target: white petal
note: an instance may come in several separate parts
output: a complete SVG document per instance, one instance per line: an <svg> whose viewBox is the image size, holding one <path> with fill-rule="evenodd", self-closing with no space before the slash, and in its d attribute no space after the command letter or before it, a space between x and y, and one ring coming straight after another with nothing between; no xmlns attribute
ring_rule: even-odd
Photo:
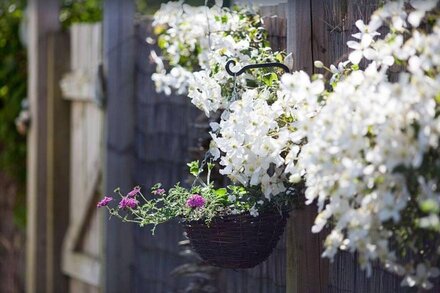
<svg viewBox="0 0 440 293"><path fill-rule="evenodd" d="M330 71L334 74L339 73L339 72L335 65L331 64L333 65L330 65Z"/></svg>
<svg viewBox="0 0 440 293"><path fill-rule="evenodd" d="M413 11L415 12L411 12L408 17L408 22L414 27L418 27L425 14L424 11Z"/></svg>
<svg viewBox="0 0 440 293"><path fill-rule="evenodd" d="M353 36L353 37L357 39L361 39L362 37L362 33L356 33L351 35Z"/></svg>
<svg viewBox="0 0 440 293"><path fill-rule="evenodd" d="M220 127L219 123L215 122L211 122L210 124L209 122L210 128L211 126L212 131L216 132Z"/></svg>
<svg viewBox="0 0 440 293"><path fill-rule="evenodd" d="M417 0L412 0L414 1L410 1L411 5L416 9L418 10L422 10L427 11L432 9L436 6L437 2L437 0L428 0L423 1Z"/></svg>
<svg viewBox="0 0 440 293"><path fill-rule="evenodd" d="M317 95L324 91L325 87L324 82L321 80L315 80L312 84L311 89L311 93L315 95Z"/></svg>
<svg viewBox="0 0 440 293"><path fill-rule="evenodd" d="M285 57L284 62L284 63L292 72L294 65L294 59L292 53L290 53Z"/></svg>
<svg viewBox="0 0 440 293"><path fill-rule="evenodd" d="M384 58L383 56L382 62L384 65L391 66L394 64L394 60L393 56L385 56Z"/></svg>
<svg viewBox="0 0 440 293"><path fill-rule="evenodd" d="M382 26L382 19L376 15L373 15L371 18L370 23L369 21L368 28L369 32L374 32L379 28Z"/></svg>
<svg viewBox="0 0 440 293"><path fill-rule="evenodd" d="M358 50L362 48L361 47L360 43L359 43L355 41L348 41L347 44L348 47L352 49Z"/></svg>
<svg viewBox="0 0 440 293"><path fill-rule="evenodd" d="M362 51L358 50L357 51L353 51L352 54L351 52L348 59L354 64L359 64L359 63L361 60L363 56L363 55Z"/></svg>
<svg viewBox="0 0 440 293"><path fill-rule="evenodd" d="M371 60L375 59L377 55L377 53L374 49L370 48L368 48L363 51L363 55L366 59Z"/></svg>
<svg viewBox="0 0 440 293"><path fill-rule="evenodd" d="M361 47L364 48L368 47L372 43L373 39L371 35L369 34L365 34L362 36L361 43Z"/></svg>
<svg viewBox="0 0 440 293"><path fill-rule="evenodd" d="M362 32L364 32L366 28L365 24L364 24L363 20L357 20L355 24L358 29Z"/></svg>

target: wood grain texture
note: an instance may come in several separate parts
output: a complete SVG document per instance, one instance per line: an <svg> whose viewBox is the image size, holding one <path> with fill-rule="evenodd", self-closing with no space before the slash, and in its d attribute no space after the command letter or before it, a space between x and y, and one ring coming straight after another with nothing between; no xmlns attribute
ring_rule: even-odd
<svg viewBox="0 0 440 293"><path fill-rule="evenodd" d="M274 51L286 50L287 31L287 2L282 4L269 6L261 6L259 12L262 18L264 26L268 34L269 40L271 46Z"/></svg>
<svg viewBox="0 0 440 293"><path fill-rule="evenodd" d="M107 107L105 117L105 126L106 132L105 147L106 153L104 182L106 194L112 194L115 187L119 187L125 192L133 187L135 113L134 92L134 74L135 70L134 63L134 4L134 0L105 0L104 5L104 73L106 77L107 89ZM114 220L105 222L105 233L104 292L133 292L133 271L134 261L133 226Z"/></svg>
<svg viewBox="0 0 440 293"><path fill-rule="evenodd" d="M144 189L146 194L153 184L161 181L167 189L179 181L184 184L187 177L186 164L189 159L188 149L194 136L192 124L195 118L196 111L190 103L188 98L174 95L168 96L156 93L155 86L151 79L151 75L155 72L155 65L149 60L150 50L158 50L156 47L145 42L146 37L152 36L151 20L145 19L137 21L135 28L135 51L136 57L135 64L135 136L134 153L136 160L132 179ZM132 292L174 292L184 289L187 283L186 279L169 276L170 272L179 265L183 264L184 260L179 254L178 242L184 239L182 229L176 220L157 227L154 237L150 232L151 227L135 228L134 235L135 253L138 257L134 259L132 274L134 287Z"/></svg>
<svg viewBox="0 0 440 293"><path fill-rule="evenodd" d="M101 192L103 156L103 110L93 100L94 91L85 92L81 99L76 98L77 90L65 86L66 76L70 76L72 72L80 72L91 79L95 77L99 65L102 60L102 41L101 24L97 24L76 24L71 27L71 61L70 72L65 76L60 84L63 90L64 98L69 97L64 102L70 104L71 116L71 145L70 168L71 172L70 183L70 199L69 206L70 210L69 225L63 245L62 269L69 279L69 292L98 292L101 278L102 230L101 215L95 207ZM87 80L85 86L94 87L94 81Z"/></svg>
<svg viewBox="0 0 440 293"><path fill-rule="evenodd" d="M48 243L48 235L51 231L50 223L48 223L48 203L47 199L48 185L48 154L47 149L48 143L48 39L50 34L57 32L59 28L58 13L58 0L32 0L28 2L29 14L28 73L28 96L32 120L28 135L27 170L27 220L26 277L26 292L49 292L51 286L47 283L53 279L48 275L53 271L49 268L47 247Z"/></svg>
<svg viewBox="0 0 440 293"><path fill-rule="evenodd" d="M61 292L67 290L67 279L62 272L61 267L61 263L62 245L68 224L69 208L66 204L69 199L69 188L70 172L69 168L70 146L70 110L69 103L62 98L61 90L59 86L59 82L69 67L70 42L68 33L58 33L49 35L48 50L48 86L47 98L48 102L47 123L48 130L47 151L47 242L46 250L47 252L47 292Z"/></svg>
<svg viewBox="0 0 440 293"><path fill-rule="evenodd" d="M313 20L312 26L313 36L312 40L313 54L313 60L319 60L327 64L331 64L348 58L347 54L350 49L346 46L346 42L352 39L351 35L358 31L354 24L358 19L362 19L368 23L370 15L378 8L379 0L346 0L340 1L332 0L328 1L320 0L312 0L311 5ZM322 73L321 69L316 71Z"/></svg>
<svg viewBox="0 0 440 293"><path fill-rule="evenodd" d="M322 239L321 235L312 234L311 230L316 214L316 208L313 206L308 206L293 211L292 216L288 223L287 234L287 257L286 280L287 292L326 292L326 286L328 278L328 262L320 257L322 250ZM294 62L294 70L303 70L309 74L313 73L312 25L315 20L311 6L311 1L300 1L290 0L288 2L287 53L293 52Z"/></svg>

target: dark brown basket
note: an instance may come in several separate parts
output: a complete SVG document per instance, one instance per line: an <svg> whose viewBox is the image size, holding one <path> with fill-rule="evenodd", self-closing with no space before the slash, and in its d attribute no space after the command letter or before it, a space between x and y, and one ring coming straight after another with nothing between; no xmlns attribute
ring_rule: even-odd
<svg viewBox="0 0 440 293"><path fill-rule="evenodd" d="M200 221L182 222L193 249L209 264L215 266L226 268L250 268L255 266L266 260L272 252L284 230L289 213L287 210L281 211L275 209L262 211L258 217L253 217L249 213L236 215L230 215L213 218L211 223L207 226L204 221Z"/></svg>

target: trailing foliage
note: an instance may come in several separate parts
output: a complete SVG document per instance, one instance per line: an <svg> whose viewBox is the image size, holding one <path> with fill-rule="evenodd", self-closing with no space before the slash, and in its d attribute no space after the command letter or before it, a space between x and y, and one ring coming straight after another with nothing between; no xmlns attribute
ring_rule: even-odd
<svg viewBox="0 0 440 293"><path fill-rule="evenodd" d="M277 200L271 202L264 199L263 195L259 189L247 189L241 186L231 185L219 188L215 188L213 182L210 181L210 174L214 165L209 163L207 166L207 183L203 182L199 177L204 170L200 168L198 160L188 164L190 173L196 177L195 183L189 188L185 188L178 183L167 191L161 187L161 184L157 184L151 188L150 195L143 194L138 186L124 196L118 187L115 191L119 198L117 206L111 208L114 198L106 196L97 204L97 207L107 207L110 214L119 218L124 222L138 223L142 227L148 225L153 225L152 231L153 233L157 225L171 220L175 218L179 218L183 221L195 221L202 220L208 225L214 217L235 214L249 213L256 218L259 214L259 211L269 208L276 208L280 209L289 204L281 200L287 201L290 197L278 195Z"/></svg>

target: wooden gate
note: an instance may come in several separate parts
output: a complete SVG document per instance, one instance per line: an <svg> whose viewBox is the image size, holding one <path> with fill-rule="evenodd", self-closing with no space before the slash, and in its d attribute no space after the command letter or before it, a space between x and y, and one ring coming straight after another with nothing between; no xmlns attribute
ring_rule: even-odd
<svg viewBox="0 0 440 293"><path fill-rule="evenodd" d="M95 24L76 24L71 27L71 71L61 80L61 86L64 98L69 100L71 104L71 118L70 199L70 214L69 225L63 248L62 269L69 278L69 286L70 292L98 292L101 274L102 230L102 218L97 215L96 202L102 193L103 127L104 113L102 109L103 99L102 81L100 73L102 58L102 42L101 23Z"/></svg>

